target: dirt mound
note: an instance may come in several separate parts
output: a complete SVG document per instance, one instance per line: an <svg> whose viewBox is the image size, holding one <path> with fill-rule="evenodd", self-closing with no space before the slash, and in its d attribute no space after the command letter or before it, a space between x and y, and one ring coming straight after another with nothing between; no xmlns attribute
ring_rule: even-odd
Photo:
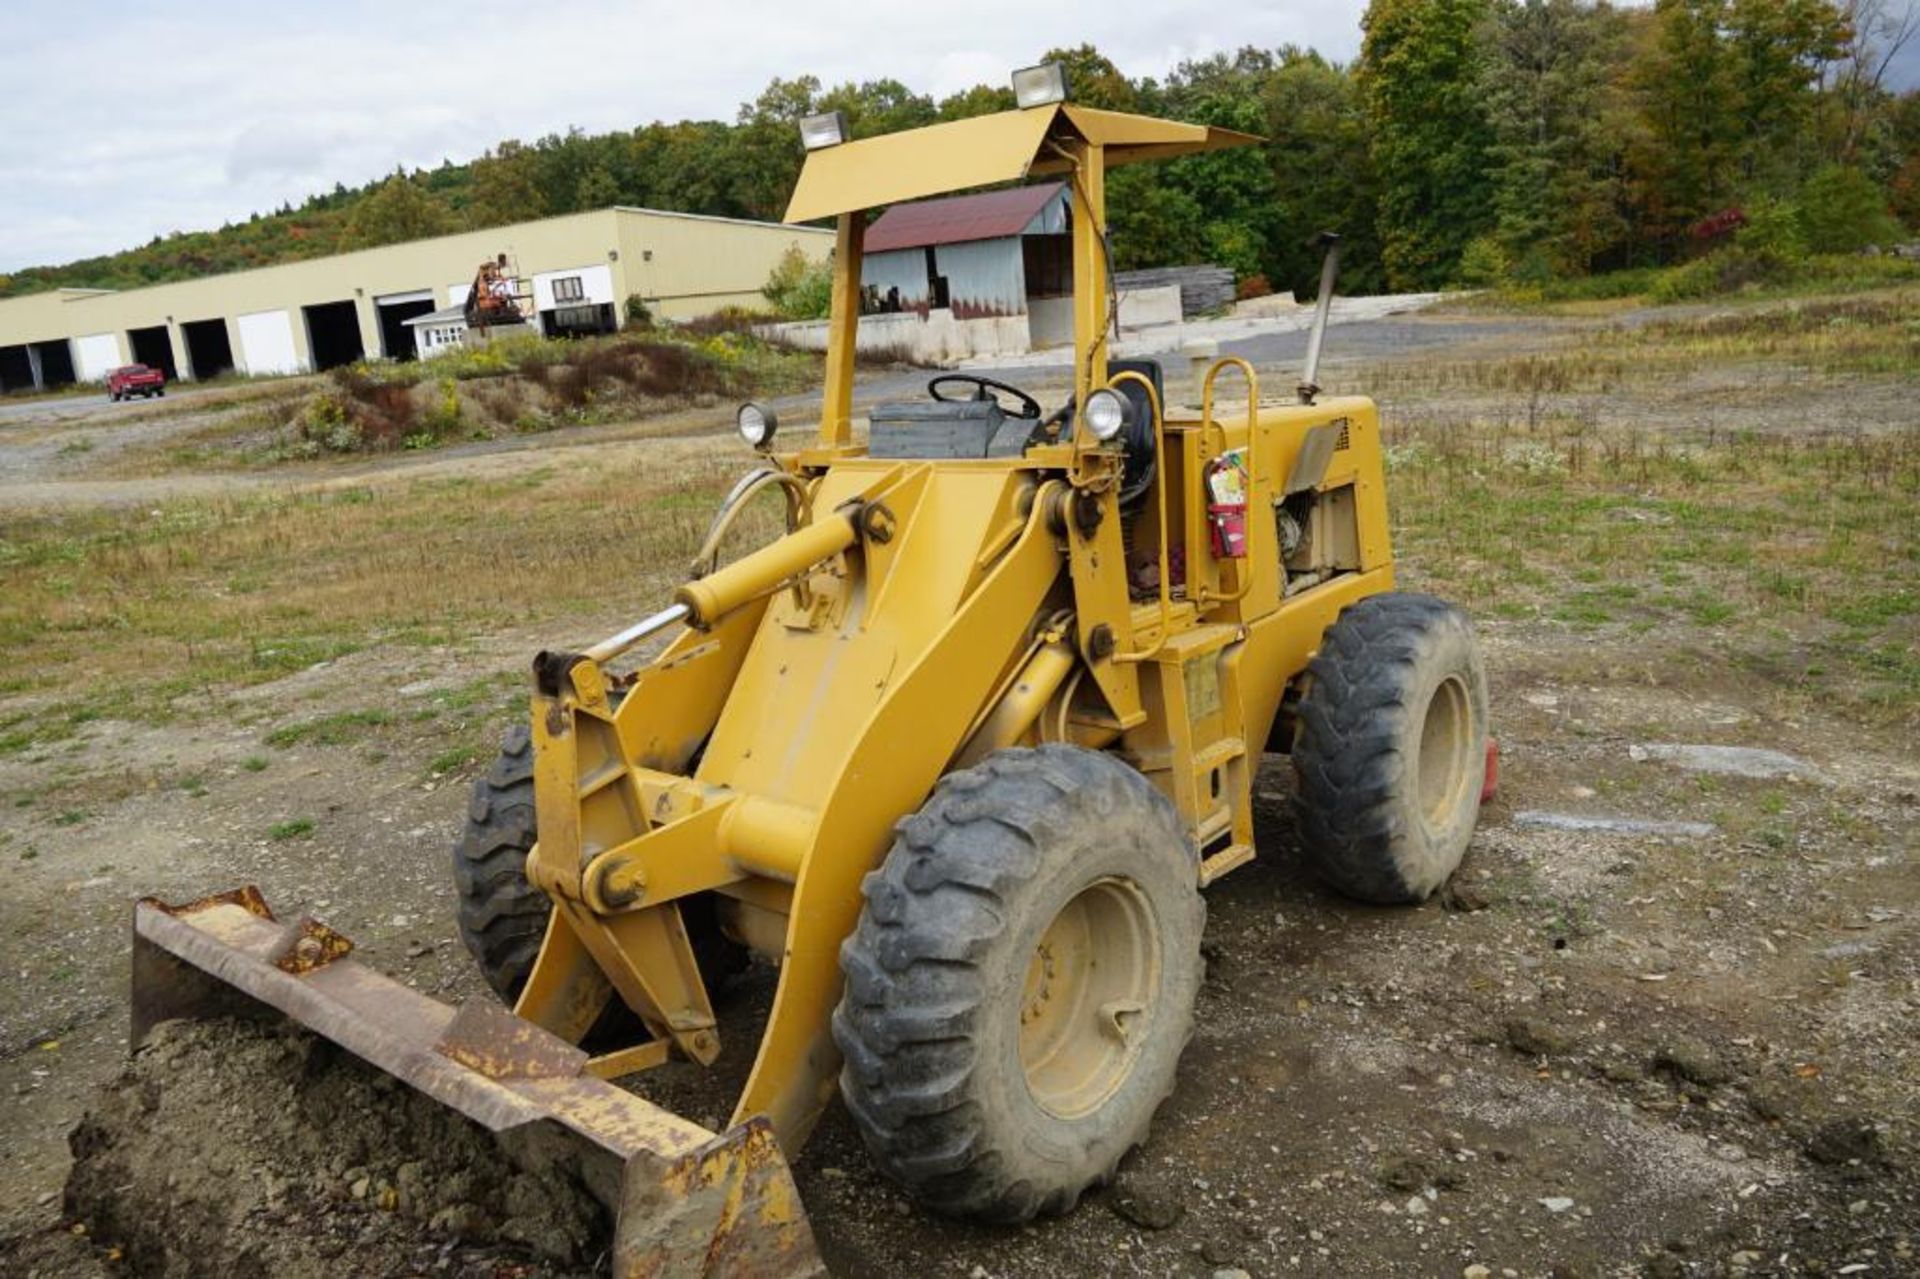
<svg viewBox="0 0 1920 1279"><path fill-rule="evenodd" d="M86 1223L97 1246L120 1248L134 1273L158 1275L410 1274L515 1275L591 1274L603 1269L610 1218L588 1188L608 1175L547 1133L501 1140L313 1035L282 1025L243 1021L163 1023L69 1137L74 1161L65 1189L67 1213Z"/></svg>

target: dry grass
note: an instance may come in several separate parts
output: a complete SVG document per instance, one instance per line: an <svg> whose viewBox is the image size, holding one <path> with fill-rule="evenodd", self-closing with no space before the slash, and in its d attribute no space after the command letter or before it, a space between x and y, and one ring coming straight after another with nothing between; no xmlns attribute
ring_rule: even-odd
<svg viewBox="0 0 1920 1279"><path fill-rule="evenodd" d="M1541 394L1614 393L1636 382L1677 378L1711 365L1765 363L1815 376L1910 374L1920 367L1920 289L1909 288L1858 297L1742 307L1596 329L1575 342L1537 353L1504 357L1394 361L1369 368L1366 379L1370 392L1381 396L1451 392Z"/></svg>
<svg viewBox="0 0 1920 1279"><path fill-rule="evenodd" d="M1420 568L1433 587L1481 612L1624 635L1695 631L1683 644L1712 644L1799 693L1832 701L1872 720L1920 718L1920 426L1878 435L1814 429L1800 435L1709 433L1690 438L1555 418L1482 420L1403 413L1386 428L1397 552Z"/></svg>
<svg viewBox="0 0 1920 1279"><path fill-rule="evenodd" d="M0 528L0 754L41 749L73 733L72 714L154 719L219 714L235 690L376 646L442 646L518 628L576 640L657 607L688 561L716 500L747 459L711 437L575 450L502 479L383 471L364 482L219 501L175 500L150 508L6 517ZM1592 631L1630 651L1651 631L1669 654L1714 648L1715 660L1882 722L1920 716L1920 427L1868 435L1813 428L1795 433L1685 435L1598 424L1558 389L1608 375L1615 356L1581 348L1534 357L1379 365L1372 390L1401 381L1423 393L1398 397L1387 417L1396 542L1410 581L1459 598L1479 614ZM1804 310L1791 320L1674 319L1620 335L1652 360L1677 368L1739 360L1774 365L1824 351L1889 352L1912 340L1914 293ZM1492 404L1462 410L1446 388L1446 369ZM1835 411L1845 407L1846 382L1833 380Z"/></svg>
<svg viewBox="0 0 1920 1279"><path fill-rule="evenodd" d="M172 501L150 511L101 511L14 518L0 526L0 650L8 659L0 695L107 689L106 710L116 717L164 718L213 710L233 690L375 645L441 645L515 626L548 624L558 636L575 636L583 620L655 608L691 558L717 500L743 463L734 450L674 440L606 466L539 467L508 481L433 477L248 499Z"/></svg>

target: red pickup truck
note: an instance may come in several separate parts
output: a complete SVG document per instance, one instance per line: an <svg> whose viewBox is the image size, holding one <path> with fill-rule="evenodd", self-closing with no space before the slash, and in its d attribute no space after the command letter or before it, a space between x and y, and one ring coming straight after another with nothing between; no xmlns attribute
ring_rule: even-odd
<svg viewBox="0 0 1920 1279"><path fill-rule="evenodd" d="M106 377L106 386L112 401L119 401L138 395L146 397L165 395L165 376L161 371L139 363L113 369Z"/></svg>

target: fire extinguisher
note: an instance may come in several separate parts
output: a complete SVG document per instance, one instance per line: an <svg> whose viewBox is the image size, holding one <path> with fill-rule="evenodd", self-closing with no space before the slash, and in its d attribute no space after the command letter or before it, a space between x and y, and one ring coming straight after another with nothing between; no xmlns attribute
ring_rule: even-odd
<svg viewBox="0 0 1920 1279"><path fill-rule="evenodd" d="M1209 501L1207 508L1213 556L1219 559L1238 559L1247 557L1247 502L1248 482L1244 450L1234 449L1212 459L1205 468L1205 480Z"/></svg>

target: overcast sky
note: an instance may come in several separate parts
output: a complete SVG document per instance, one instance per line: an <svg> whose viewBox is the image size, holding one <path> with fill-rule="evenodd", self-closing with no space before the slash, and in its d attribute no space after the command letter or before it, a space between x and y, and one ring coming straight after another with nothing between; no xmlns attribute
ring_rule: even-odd
<svg viewBox="0 0 1920 1279"><path fill-rule="evenodd" d="M1049 47L1093 40L1129 75L1161 74L1183 58L1251 45L1308 44L1341 61L1357 54L1362 0L1255 0L1245 3L1108 0L1100 5L1007 0L957 0L921 5L892 0L718 0L712 3L594 0L340 0L310 4L292 0L8 1L9 70L0 118L0 270L54 263L143 244L157 234L217 226L342 183L355 185L394 169L470 159L503 137L527 140L574 125L596 132L659 120L732 117L773 78L813 73L828 83L891 77L937 97L980 82L996 83Z"/></svg>

